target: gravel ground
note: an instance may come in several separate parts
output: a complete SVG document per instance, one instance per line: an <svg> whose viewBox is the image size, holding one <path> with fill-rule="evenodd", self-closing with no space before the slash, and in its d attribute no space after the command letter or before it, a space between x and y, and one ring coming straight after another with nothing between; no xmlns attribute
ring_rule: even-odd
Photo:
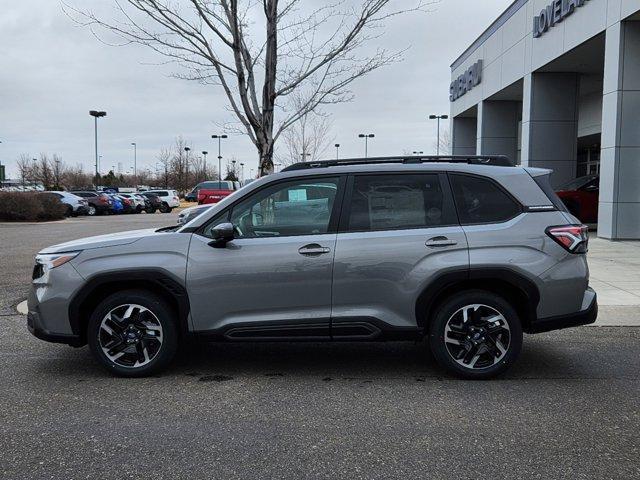
<svg viewBox="0 0 640 480"><path fill-rule="evenodd" d="M421 344L229 344L187 345L172 368L161 376L136 380L114 378L97 367L86 348L77 349L41 342L27 333L24 319L11 308L26 296L34 252L46 245L93 234L173 224L176 215L141 215L133 217L83 218L38 225L0 224L0 250L5 261L0 290L0 478L7 479L153 478L157 479L376 478L491 479L531 478L610 479L640 478L640 328L581 328L526 338L521 360L500 380L488 382L465 382L443 376Z"/></svg>

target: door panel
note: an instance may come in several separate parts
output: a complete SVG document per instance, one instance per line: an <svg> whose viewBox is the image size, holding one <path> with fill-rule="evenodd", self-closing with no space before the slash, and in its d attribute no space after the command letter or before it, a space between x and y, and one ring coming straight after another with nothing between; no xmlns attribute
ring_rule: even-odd
<svg viewBox="0 0 640 480"><path fill-rule="evenodd" d="M346 195L335 252L332 303L332 335L339 337L346 331L345 325L359 320L372 321L382 328L417 329L415 310L416 301L424 289L438 275L448 269L467 270L469 265L466 235L458 224L449 184L445 175L421 171L417 173L357 175L350 182L351 187Z"/></svg>
<svg viewBox="0 0 640 480"><path fill-rule="evenodd" d="M329 339L330 330L331 290L333 258L335 250L337 222L344 179L336 176L319 176L276 182L237 201L228 212L213 220L203 230L203 235L195 235L190 246L187 271L187 278L193 322L196 331L221 332L230 338L251 338L309 337L315 339ZM236 238L224 245L211 246L212 228L218 223L229 219L234 225Z"/></svg>
<svg viewBox="0 0 640 480"><path fill-rule="evenodd" d="M191 310L194 326L197 331L218 330L246 324L258 326L282 323L312 327L323 325L327 330L322 334L327 336L330 315L332 262L335 250L336 234L287 237L237 239L228 243L226 248L214 248L208 245L211 239L194 234L189 251L187 279ZM324 254L300 254L299 249L314 244L326 250ZM318 336L317 330L312 336Z"/></svg>
<svg viewBox="0 0 640 480"><path fill-rule="evenodd" d="M342 322L349 322L359 318L373 318L381 321L391 328L416 328L415 307L417 299L426 286L439 274L454 267L465 270L468 266L467 240L461 227L440 227L438 228L379 232L339 233L335 252L332 318L332 326L336 327ZM427 248L426 243L432 239L440 239L444 237L453 244Z"/></svg>

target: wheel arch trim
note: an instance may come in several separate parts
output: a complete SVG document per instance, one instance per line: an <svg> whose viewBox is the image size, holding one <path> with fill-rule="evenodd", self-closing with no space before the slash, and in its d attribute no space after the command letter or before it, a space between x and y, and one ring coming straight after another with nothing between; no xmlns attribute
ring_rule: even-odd
<svg viewBox="0 0 640 480"><path fill-rule="evenodd" d="M69 322L74 335L86 340L87 309L95 306L106 297L118 291L133 289L150 290L160 294L174 306L178 315L178 330L181 335L189 333L189 316L190 308L188 294L182 283L173 275L161 268L148 268L140 269L136 268L100 273L90 278L73 296L69 305ZM102 292L98 289L114 283L117 289L106 292Z"/></svg>
<svg viewBox="0 0 640 480"><path fill-rule="evenodd" d="M502 296L510 301L515 294L521 302L513 306L521 317L523 331L529 333L531 324L537 319L537 309L540 299L540 292L535 283L522 274L509 268L491 267L474 267L448 270L439 275L426 285L416 300L416 318L418 326L424 328L427 332L434 310L441 301L455 293L457 288L486 290Z"/></svg>

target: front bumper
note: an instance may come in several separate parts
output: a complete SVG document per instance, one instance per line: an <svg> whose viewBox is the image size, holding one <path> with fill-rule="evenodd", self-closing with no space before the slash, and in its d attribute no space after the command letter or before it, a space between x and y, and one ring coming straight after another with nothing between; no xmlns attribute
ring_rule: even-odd
<svg viewBox="0 0 640 480"><path fill-rule="evenodd" d="M597 294L589 287L584 295L589 301L587 308L575 313L566 315L538 319L530 325L529 333L540 333L574 327L592 324L597 320L598 311Z"/></svg>
<svg viewBox="0 0 640 480"><path fill-rule="evenodd" d="M29 332L37 338L48 342L64 344L75 347L83 346L83 343L79 336L73 335L53 333L42 327L38 313L34 312L29 312L27 315L27 324Z"/></svg>

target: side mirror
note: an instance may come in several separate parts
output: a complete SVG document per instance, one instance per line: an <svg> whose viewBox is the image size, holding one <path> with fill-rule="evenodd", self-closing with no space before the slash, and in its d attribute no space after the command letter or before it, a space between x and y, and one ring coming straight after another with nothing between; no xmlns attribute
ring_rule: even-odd
<svg viewBox="0 0 640 480"><path fill-rule="evenodd" d="M233 224L227 222L215 226L212 230L212 235L214 240L209 245L219 248L225 247L228 242L234 240L234 228Z"/></svg>

